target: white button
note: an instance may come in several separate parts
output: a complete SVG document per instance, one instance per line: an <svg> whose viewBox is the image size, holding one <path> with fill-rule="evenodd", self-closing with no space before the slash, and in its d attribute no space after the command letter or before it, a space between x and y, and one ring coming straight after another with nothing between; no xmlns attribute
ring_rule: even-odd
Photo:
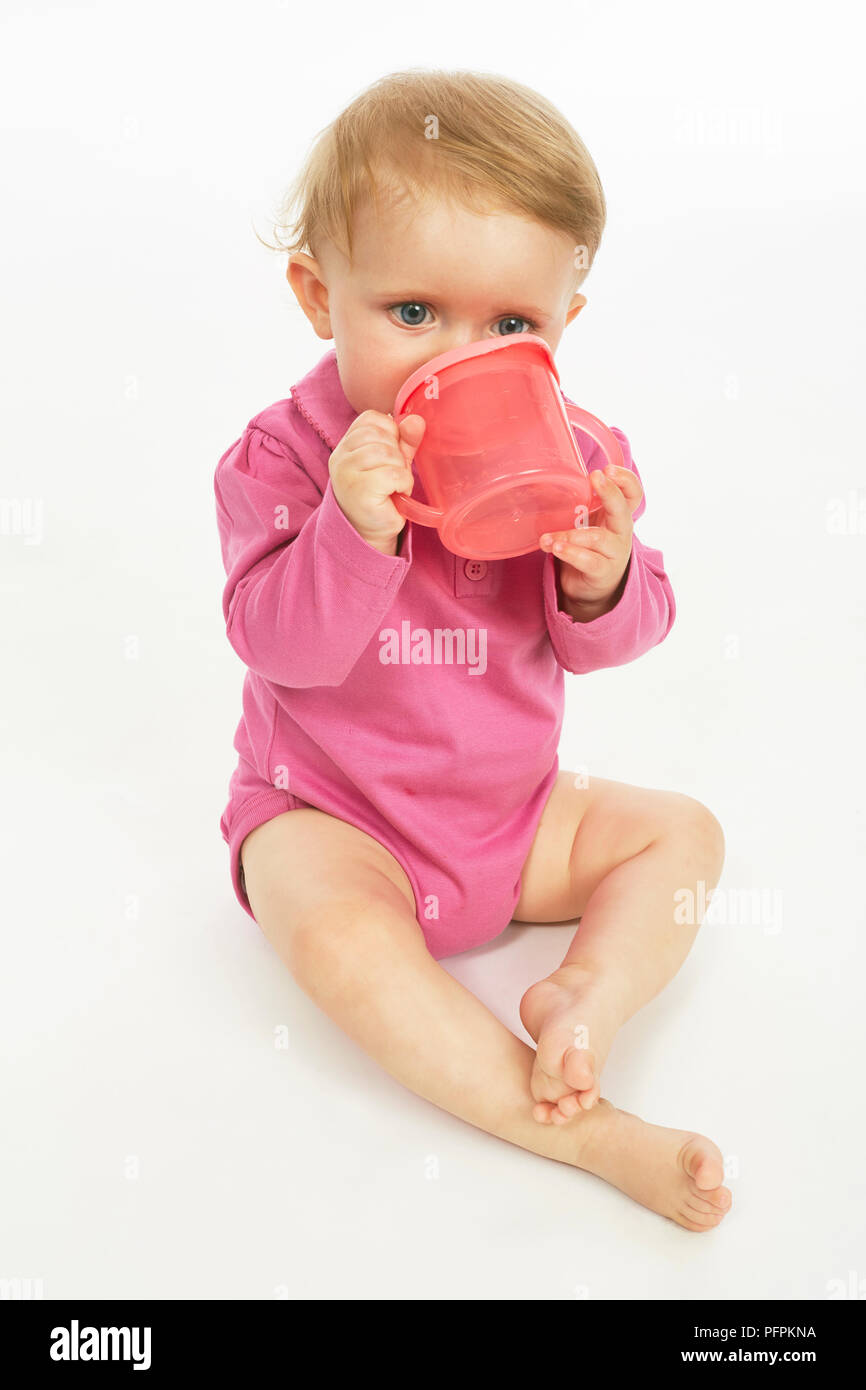
<svg viewBox="0 0 866 1390"><path fill-rule="evenodd" d="M480 581L486 576L488 568L487 562L482 560L473 560L467 559L464 565L464 573L469 580L474 581Z"/></svg>

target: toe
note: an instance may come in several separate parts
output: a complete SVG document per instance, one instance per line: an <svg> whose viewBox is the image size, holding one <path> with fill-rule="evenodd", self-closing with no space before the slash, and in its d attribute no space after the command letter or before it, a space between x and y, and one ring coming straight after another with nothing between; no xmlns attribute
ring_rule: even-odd
<svg viewBox="0 0 866 1390"><path fill-rule="evenodd" d="M571 1089L557 1076L548 1074L543 1068L535 1064L530 1080L530 1090L534 1101L538 1103L548 1103L555 1105L561 1098L571 1093Z"/></svg>
<svg viewBox="0 0 866 1390"><path fill-rule="evenodd" d="M541 1033L536 1050L537 1065L549 1076L562 1079L567 1052L574 1051L570 1034L560 1029L549 1029Z"/></svg>
<svg viewBox="0 0 866 1390"><path fill-rule="evenodd" d="M719 1206L707 1200L702 1196L693 1193L685 1200L685 1209L702 1216L712 1215L717 1216L723 1214L723 1209Z"/></svg>
<svg viewBox="0 0 866 1390"><path fill-rule="evenodd" d="M720 1188L724 1174L721 1154L716 1145L703 1136L695 1135L685 1144L680 1152L680 1159L683 1169L702 1194L706 1196L712 1191Z"/></svg>
<svg viewBox="0 0 866 1390"><path fill-rule="evenodd" d="M590 1051L574 1047L569 1032L561 1030L551 1030L542 1034L537 1047L531 1087L533 1096L537 1101L546 1100L557 1101L567 1093L589 1091L596 1082L593 1055Z"/></svg>
<svg viewBox="0 0 866 1390"><path fill-rule="evenodd" d="M555 1108L555 1106L547 1102L539 1102L533 1108L533 1117L540 1123L550 1123L552 1113Z"/></svg>
<svg viewBox="0 0 866 1390"><path fill-rule="evenodd" d="M678 1219L679 1223L690 1231L698 1232L711 1230L717 1227L725 1213L714 1215L692 1212L685 1209Z"/></svg>
<svg viewBox="0 0 866 1390"><path fill-rule="evenodd" d="M576 1091L584 1091L592 1087L596 1079L593 1054L588 1050L571 1046L566 1049L562 1061L562 1077Z"/></svg>
<svg viewBox="0 0 866 1390"><path fill-rule="evenodd" d="M584 1111L594 1107L600 1098L600 1086L596 1084L586 1091L581 1092L578 1097L580 1106Z"/></svg>
<svg viewBox="0 0 866 1390"><path fill-rule="evenodd" d="M732 1203L731 1193L728 1189L721 1187L715 1190L703 1191L693 1188L684 1199L679 1217L680 1223L692 1230L702 1230L713 1229L721 1223Z"/></svg>
<svg viewBox="0 0 866 1390"><path fill-rule="evenodd" d="M562 1052L547 1051L543 1054L538 1050L530 1079L530 1089L533 1099L537 1102L545 1101L555 1103L565 1096L574 1092L575 1088L562 1078Z"/></svg>
<svg viewBox="0 0 866 1390"><path fill-rule="evenodd" d="M732 1195L729 1189L722 1187L715 1190L701 1192L701 1197L708 1201L714 1209L724 1212L730 1209L732 1205Z"/></svg>
<svg viewBox="0 0 866 1390"><path fill-rule="evenodd" d="M581 1102L577 1095L570 1093L560 1099L557 1103L558 1109L568 1118L573 1117L581 1108Z"/></svg>

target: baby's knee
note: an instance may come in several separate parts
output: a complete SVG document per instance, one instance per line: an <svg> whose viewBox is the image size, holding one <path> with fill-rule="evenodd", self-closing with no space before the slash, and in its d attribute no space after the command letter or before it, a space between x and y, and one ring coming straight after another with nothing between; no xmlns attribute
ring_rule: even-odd
<svg viewBox="0 0 866 1390"><path fill-rule="evenodd" d="M711 867L715 873L720 874L724 862L725 852L725 839L723 829L717 818L705 804L694 798L683 794L679 799L679 810L677 832L679 836L687 836L690 844Z"/></svg>

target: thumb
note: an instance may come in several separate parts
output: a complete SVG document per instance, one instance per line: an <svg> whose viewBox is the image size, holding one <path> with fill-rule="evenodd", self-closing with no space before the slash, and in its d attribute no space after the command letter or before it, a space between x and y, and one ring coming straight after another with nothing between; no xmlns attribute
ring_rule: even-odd
<svg viewBox="0 0 866 1390"><path fill-rule="evenodd" d="M407 463L411 462L421 442L426 426L426 422L423 416L416 414L411 414L400 420L398 425L399 433L399 444Z"/></svg>

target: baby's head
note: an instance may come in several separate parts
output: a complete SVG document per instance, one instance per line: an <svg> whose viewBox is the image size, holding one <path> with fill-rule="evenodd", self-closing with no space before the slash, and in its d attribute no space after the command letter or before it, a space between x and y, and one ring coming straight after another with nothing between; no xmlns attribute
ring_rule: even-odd
<svg viewBox="0 0 866 1390"><path fill-rule="evenodd" d="M587 301L578 291L594 259L605 221L605 200L597 170L581 139L553 105L532 90L503 77L476 73L413 70L385 76L355 99L319 136L287 198L281 225L291 233L287 279L319 338L334 340L342 387L353 409L389 412L405 378L436 354L485 338L523 332L537 333L555 351L564 329Z"/></svg>

